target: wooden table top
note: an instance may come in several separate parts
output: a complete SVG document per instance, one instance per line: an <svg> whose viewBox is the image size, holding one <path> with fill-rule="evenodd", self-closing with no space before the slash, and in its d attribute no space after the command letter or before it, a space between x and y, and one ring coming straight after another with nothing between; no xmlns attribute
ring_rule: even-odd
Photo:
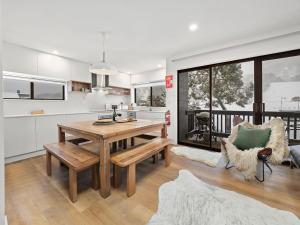
<svg viewBox="0 0 300 225"><path fill-rule="evenodd" d="M92 124L96 121L82 121L78 122L62 123L58 123L58 127L64 128L69 130L73 130L90 134L102 136L103 138L107 138L112 136L125 134L125 133L137 131L142 129L160 126L162 126L166 123L159 121L145 120L139 119L136 121L129 122L123 123L116 123L108 125L94 125Z"/></svg>

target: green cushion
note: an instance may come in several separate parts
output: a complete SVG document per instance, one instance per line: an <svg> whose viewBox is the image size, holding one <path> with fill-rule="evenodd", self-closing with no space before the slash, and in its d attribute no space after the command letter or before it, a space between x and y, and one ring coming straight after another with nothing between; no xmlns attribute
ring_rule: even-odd
<svg viewBox="0 0 300 225"><path fill-rule="evenodd" d="M246 128L242 126L238 126L238 134L236 139L233 144L239 149L241 150L245 150L257 147L265 147L270 138L271 130L270 128L263 129L255 128Z"/></svg>

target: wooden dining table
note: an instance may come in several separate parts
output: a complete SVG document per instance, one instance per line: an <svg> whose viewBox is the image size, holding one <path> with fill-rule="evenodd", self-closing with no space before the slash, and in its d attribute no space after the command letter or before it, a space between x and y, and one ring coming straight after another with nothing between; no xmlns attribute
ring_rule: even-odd
<svg viewBox="0 0 300 225"><path fill-rule="evenodd" d="M110 196L111 191L111 187L110 183L111 179L110 170L110 155L111 143L140 135L158 131L161 132L161 137L167 137L167 129L165 123L160 121L143 120L139 120L130 122L122 123L116 123L108 125L93 125L94 121L85 121L65 123L58 123L58 134L59 142L66 142L66 133L73 135L79 138L87 139L94 142L99 150L100 164L99 168L100 178L100 195L104 198Z"/></svg>

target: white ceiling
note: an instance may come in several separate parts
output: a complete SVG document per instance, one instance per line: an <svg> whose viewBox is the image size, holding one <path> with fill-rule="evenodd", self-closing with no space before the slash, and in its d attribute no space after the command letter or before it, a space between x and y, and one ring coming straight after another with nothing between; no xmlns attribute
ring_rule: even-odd
<svg viewBox="0 0 300 225"><path fill-rule="evenodd" d="M188 51L217 46L231 42L267 34L276 31L287 29L300 25L300 0L147 0L24 0L4 0L3 6L4 40L10 42L48 52L58 50L61 55L90 63L99 60L99 38L96 34L100 31L107 31L111 33L107 43L107 59L121 70L133 73L153 69L159 64L164 64L165 57ZM188 30L188 25L194 22L200 27L195 33Z"/></svg>

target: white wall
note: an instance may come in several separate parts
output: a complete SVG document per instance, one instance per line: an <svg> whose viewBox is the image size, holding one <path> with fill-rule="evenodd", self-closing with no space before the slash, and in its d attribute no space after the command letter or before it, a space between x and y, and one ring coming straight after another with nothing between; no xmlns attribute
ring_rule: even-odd
<svg viewBox="0 0 300 225"><path fill-rule="evenodd" d="M83 79L87 77L90 83L90 76L88 72L88 64L79 62L49 54L48 54L9 43L4 43L4 52L5 66L8 71L15 72L46 76L47 73L54 78L66 80L77 80L81 78L83 73ZM121 102L125 104L130 104L130 96L123 96L105 95L100 91L94 91L88 94L77 92L70 92L66 101L46 100L30 100L8 99L4 99L3 103L4 105L4 115L13 115L28 114L34 110L43 109L47 113L67 113L86 112L95 109L104 109L106 103L117 104ZM52 64L49 67L46 63ZM52 67L57 69L47 69ZM80 66L81 63L84 66Z"/></svg>
<svg viewBox="0 0 300 225"><path fill-rule="evenodd" d="M296 49L300 49L300 31L293 33L289 34L250 43L246 44L242 44L235 47L222 48L222 50L214 50L210 52L206 50L205 53L198 52L196 55L195 52L189 54L189 53L184 54L184 58L180 58L180 56L175 56L167 58L166 70L167 74L171 74L174 76L172 89L168 89L167 94L167 107L171 112L171 126L169 130L169 137L177 144L177 70L183 69L206 65L234 60L279 52L291 50Z"/></svg>
<svg viewBox="0 0 300 225"><path fill-rule="evenodd" d="M3 136L3 113L2 94L2 85L0 85L0 224L4 224L4 202L5 197L4 192L4 182L5 184L4 177L4 155ZM0 0L0 84L2 84L2 0Z"/></svg>
<svg viewBox="0 0 300 225"><path fill-rule="evenodd" d="M165 78L166 73L166 69L162 68L161 69L153 70L131 75L131 82L134 86L134 84L139 84L143 83L159 81L160 80L164 80Z"/></svg>

